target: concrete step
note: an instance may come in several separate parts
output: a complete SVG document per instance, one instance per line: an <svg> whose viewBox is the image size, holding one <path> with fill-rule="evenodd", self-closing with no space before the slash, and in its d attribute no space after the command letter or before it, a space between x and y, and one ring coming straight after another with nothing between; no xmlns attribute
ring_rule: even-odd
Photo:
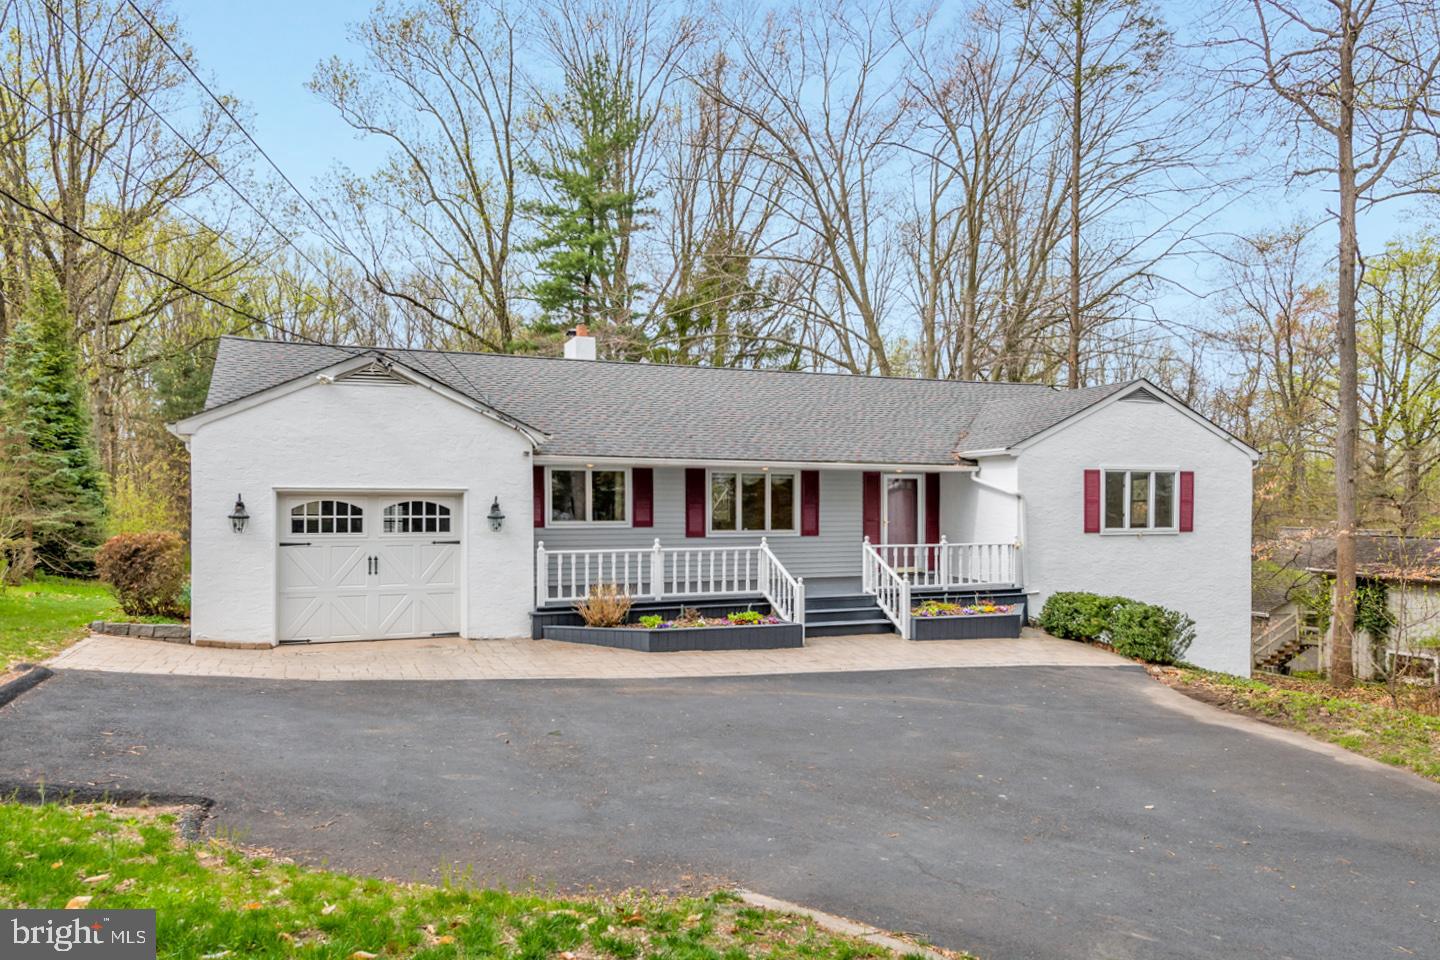
<svg viewBox="0 0 1440 960"><path fill-rule="evenodd" d="M811 596L807 594L806 601L806 607L807 611L818 609L851 608L861 608L874 606L875 602L873 595L862 593L857 594L844 594Z"/></svg>
<svg viewBox="0 0 1440 960"><path fill-rule="evenodd" d="M830 607L807 607L805 617L807 625L830 622L840 622L854 620L866 620L884 618L883 611L877 606L873 604L864 607L856 606Z"/></svg>
<svg viewBox="0 0 1440 960"><path fill-rule="evenodd" d="M883 633L894 633L894 628L890 621L882 617L877 619L860 619L811 623L807 622L805 632L807 637L825 637Z"/></svg>

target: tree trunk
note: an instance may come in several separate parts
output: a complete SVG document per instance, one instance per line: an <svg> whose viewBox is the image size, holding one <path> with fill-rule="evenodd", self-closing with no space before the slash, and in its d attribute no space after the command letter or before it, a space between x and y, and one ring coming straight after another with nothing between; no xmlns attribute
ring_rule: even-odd
<svg viewBox="0 0 1440 960"><path fill-rule="evenodd" d="M1070 212L1069 314L1068 347L1068 387L1076 388L1080 387L1080 347L1082 331L1080 309L1081 265L1080 206L1080 175L1082 144L1081 118L1083 77L1082 66L1084 40L1083 35L1083 13L1077 4L1071 13L1074 29L1074 64L1071 95L1070 137L1071 167L1069 198Z"/></svg>
<svg viewBox="0 0 1440 960"><path fill-rule="evenodd" d="M1358 367L1356 332L1356 288L1358 255L1356 174L1353 145L1355 90L1353 67L1355 33L1348 6L1342 7L1339 67L1339 111L1337 127L1339 209L1339 281L1337 314L1338 377L1336 463L1337 517L1333 622L1334 630L1329 668L1332 682L1346 686L1354 680L1353 646L1356 593L1356 565L1354 536L1357 523L1357 507Z"/></svg>

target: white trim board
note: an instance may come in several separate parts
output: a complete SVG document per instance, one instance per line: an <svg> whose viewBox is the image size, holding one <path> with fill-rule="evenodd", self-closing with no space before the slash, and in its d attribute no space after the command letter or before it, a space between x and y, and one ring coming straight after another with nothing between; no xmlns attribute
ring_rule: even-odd
<svg viewBox="0 0 1440 960"><path fill-rule="evenodd" d="M535 450L549 437L544 432L497 409L467 396L379 352L369 351L324 368L299 376L270 388L204 411L167 426L170 432L183 440L207 424L308 388L332 386L346 374L379 363L394 375L506 426L525 436Z"/></svg>

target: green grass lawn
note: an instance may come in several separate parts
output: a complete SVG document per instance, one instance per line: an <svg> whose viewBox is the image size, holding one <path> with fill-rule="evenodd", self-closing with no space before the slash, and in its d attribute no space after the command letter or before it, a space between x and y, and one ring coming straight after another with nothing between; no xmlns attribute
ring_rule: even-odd
<svg viewBox="0 0 1440 960"><path fill-rule="evenodd" d="M1163 681L1229 709L1258 716L1391 765L1407 768L1428 779L1440 781L1440 716L1414 709L1396 708L1381 698L1372 684L1350 689L1349 694L1322 681L1307 681L1299 678L1247 679L1190 668L1167 671Z"/></svg>
<svg viewBox="0 0 1440 960"><path fill-rule="evenodd" d="M470 888L458 883L441 887L359 878L254 857L217 842L188 845L177 839L172 816L88 808L0 803L0 904L8 908L62 908L83 896L86 908L148 908L157 910L158 955L169 958L426 958L485 957L524 960L632 960L643 956L674 960L851 960L863 957L890 958L894 955L876 945L824 933L807 919L752 909L724 891L706 897L671 899L636 892L612 898L567 899Z"/></svg>
<svg viewBox="0 0 1440 960"><path fill-rule="evenodd" d="M87 623L99 619L116 619L119 615L119 608L109 588L99 582L43 576L16 586L0 587L0 672L7 665L20 661L36 662L45 659L85 634Z"/></svg>

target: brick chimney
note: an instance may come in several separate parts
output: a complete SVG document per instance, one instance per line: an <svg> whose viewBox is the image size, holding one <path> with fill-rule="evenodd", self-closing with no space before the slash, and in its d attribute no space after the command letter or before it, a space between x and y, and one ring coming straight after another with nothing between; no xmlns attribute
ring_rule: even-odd
<svg viewBox="0 0 1440 960"><path fill-rule="evenodd" d="M597 356L596 341L589 331L588 326L582 323L568 332L569 338L564 345L564 357L568 359L595 360Z"/></svg>

